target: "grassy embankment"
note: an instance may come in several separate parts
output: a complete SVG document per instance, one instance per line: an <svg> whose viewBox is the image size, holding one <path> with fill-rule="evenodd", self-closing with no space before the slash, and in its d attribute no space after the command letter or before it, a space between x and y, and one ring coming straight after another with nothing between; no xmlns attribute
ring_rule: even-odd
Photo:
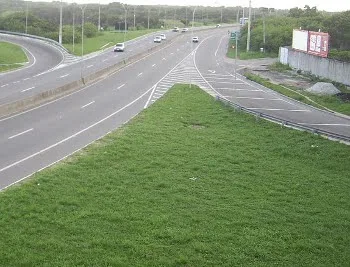
<svg viewBox="0 0 350 267"><path fill-rule="evenodd" d="M120 32L109 32L105 31L107 32L102 32L95 37L91 38L84 38L84 55L104 49L113 46L119 42L124 42L124 33ZM146 30L128 31L125 35L125 40L127 41L144 35L156 31L160 31L160 29L149 29L151 30ZM76 55L81 56L82 52L82 43L76 43L73 51L73 44L64 44L64 48L65 47L72 53Z"/></svg>
<svg viewBox="0 0 350 267"><path fill-rule="evenodd" d="M264 58L269 57L274 58L278 56L276 53L265 53L261 52L253 51L246 52L246 50L238 49L237 58L241 60L256 59L260 58ZM236 45L235 41L231 40L230 39L227 53L227 57L231 58L235 58L236 54L236 49L234 48Z"/></svg>
<svg viewBox="0 0 350 267"><path fill-rule="evenodd" d="M163 98L126 125L60 163L35 175L19 186L14 186L0 194L0 266L7 266L249 266L284 266L346 266L350 261L349 245L350 241L350 158L349 147L314 135L286 128L240 113L236 113L196 88L178 85Z"/></svg>
<svg viewBox="0 0 350 267"><path fill-rule="evenodd" d="M0 42L0 72L2 72L12 70L23 66L28 60L26 55L20 47L16 45L10 43L4 42Z"/></svg>

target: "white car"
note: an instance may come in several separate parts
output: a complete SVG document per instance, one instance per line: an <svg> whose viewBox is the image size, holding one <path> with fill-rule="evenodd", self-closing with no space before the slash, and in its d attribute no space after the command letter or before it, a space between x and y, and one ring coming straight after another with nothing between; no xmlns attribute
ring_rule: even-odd
<svg viewBox="0 0 350 267"><path fill-rule="evenodd" d="M125 49L125 44L123 43L117 43L114 48L114 52L123 52Z"/></svg>
<svg viewBox="0 0 350 267"><path fill-rule="evenodd" d="M155 36L154 41L156 43L161 43L162 39L161 40L161 36Z"/></svg>
<svg viewBox="0 0 350 267"><path fill-rule="evenodd" d="M173 32L178 32L179 30L179 28L178 27L174 27L173 30Z"/></svg>
<svg viewBox="0 0 350 267"><path fill-rule="evenodd" d="M198 43L199 42L199 38L197 37L193 37L192 40L192 42Z"/></svg>
<svg viewBox="0 0 350 267"><path fill-rule="evenodd" d="M160 34L160 36L162 40L166 40L166 35L164 34Z"/></svg>
<svg viewBox="0 0 350 267"><path fill-rule="evenodd" d="M187 32L188 30L188 28L184 28L183 27L182 32Z"/></svg>

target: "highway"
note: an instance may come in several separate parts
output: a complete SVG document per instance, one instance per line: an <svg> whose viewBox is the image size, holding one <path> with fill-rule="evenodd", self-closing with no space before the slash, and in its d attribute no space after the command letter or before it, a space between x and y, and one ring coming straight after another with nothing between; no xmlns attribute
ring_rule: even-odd
<svg viewBox="0 0 350 267"><path fill-rule="evenodd" d="M191 52L192 45L190 33L173 33L181 36L169 45L164 45L159 51L153 52L134 63L120 70L105 79L91 84L69 95L31 110L0 120L0 188L4 188L61 159L101 137L118 127L140 112L145 106L155 85L177 65L181 63ZM99 55L110 61L116 55L122 57L124 53L106 53ZM59 77L62 73L63 68L58 68L47 74ZM207 31L200 34L203 38L213 34ZM153 37L147 37L152 39L152 43L146 42L146 47L153 45ZM75 64L67 65L73 73ZM141 49L139 44L135 42L135 49ZM128 44L128 51L133 50L132 45ZM222 35L221 31L216 31L215 34Z"/></svg>
<svg viewBox="0 0 350 267"><path fill-rule="evenodd" d="M7 118L0 119L0 189L3 189L64 158L124 124L141 111L163 96L174 83L195 83L212 96L219 95L251 109L283 117L289 120L312 125L350 136L350 120L327 112L321 111L279 95L268 89L250 82L240 75L235 79L232 66L227 64L224 60L228 42L227 28L195 33L201 41L197 44L191 43L191 33L169 33L172 37L179 35L172 42L161 46L159 50L148 50L155 46L152 35L127 43L128 50L123 53L112 53L109 49L83 61L84 71L93 73L107 64L112 64L131 53L139 53L147 50L149 54L104 79L90 84L66 96L33 109ZM55 68L46 74L36 77L39 90L58 85L69 80L68 76L58 79L66 73L72 75L71 79L79 77L81 61ZM94 66L86 70L90 63ZM41 82L47 85L41 88Z"/></svg>

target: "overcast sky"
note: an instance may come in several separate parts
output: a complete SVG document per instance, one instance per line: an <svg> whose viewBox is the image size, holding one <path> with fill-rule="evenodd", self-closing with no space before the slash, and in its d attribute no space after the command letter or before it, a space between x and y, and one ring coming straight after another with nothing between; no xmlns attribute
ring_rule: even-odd
<svg viewBox="0 0 350 267"><path fill-rule="evenodd" d="M249 0L113 0L62 0L65 2L70 3L74 2L79 4L86 3L96 3L107 4L113 2L121 2L126 4L137 5L156 5L160 4L175 5L183 6L188 5L196 6L194 5L205 6L238 6L236 5L245 6L249 6ZM341 11L350 10L350 0L252 0L252 7L266 7L280 9L289 9L295 7L303 8L305 5L309 5L311 7L316 6L318 10L335 11ZM31 0L33 1L40 2L40 1L51 2L51 0Z"/></svg>

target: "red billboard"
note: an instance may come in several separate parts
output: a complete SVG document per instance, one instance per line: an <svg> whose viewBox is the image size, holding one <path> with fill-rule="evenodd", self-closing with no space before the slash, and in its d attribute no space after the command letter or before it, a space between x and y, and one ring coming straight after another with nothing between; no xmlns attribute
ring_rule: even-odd
<svg viewBox="0 0 350 267"><path fill-rule="evenodd" d="M328 56L329 44L329 34L327 33L321 32L317 32L309 31L308 38L308 46L307 53L318 56L322 57L326 57Z"/></svg>

